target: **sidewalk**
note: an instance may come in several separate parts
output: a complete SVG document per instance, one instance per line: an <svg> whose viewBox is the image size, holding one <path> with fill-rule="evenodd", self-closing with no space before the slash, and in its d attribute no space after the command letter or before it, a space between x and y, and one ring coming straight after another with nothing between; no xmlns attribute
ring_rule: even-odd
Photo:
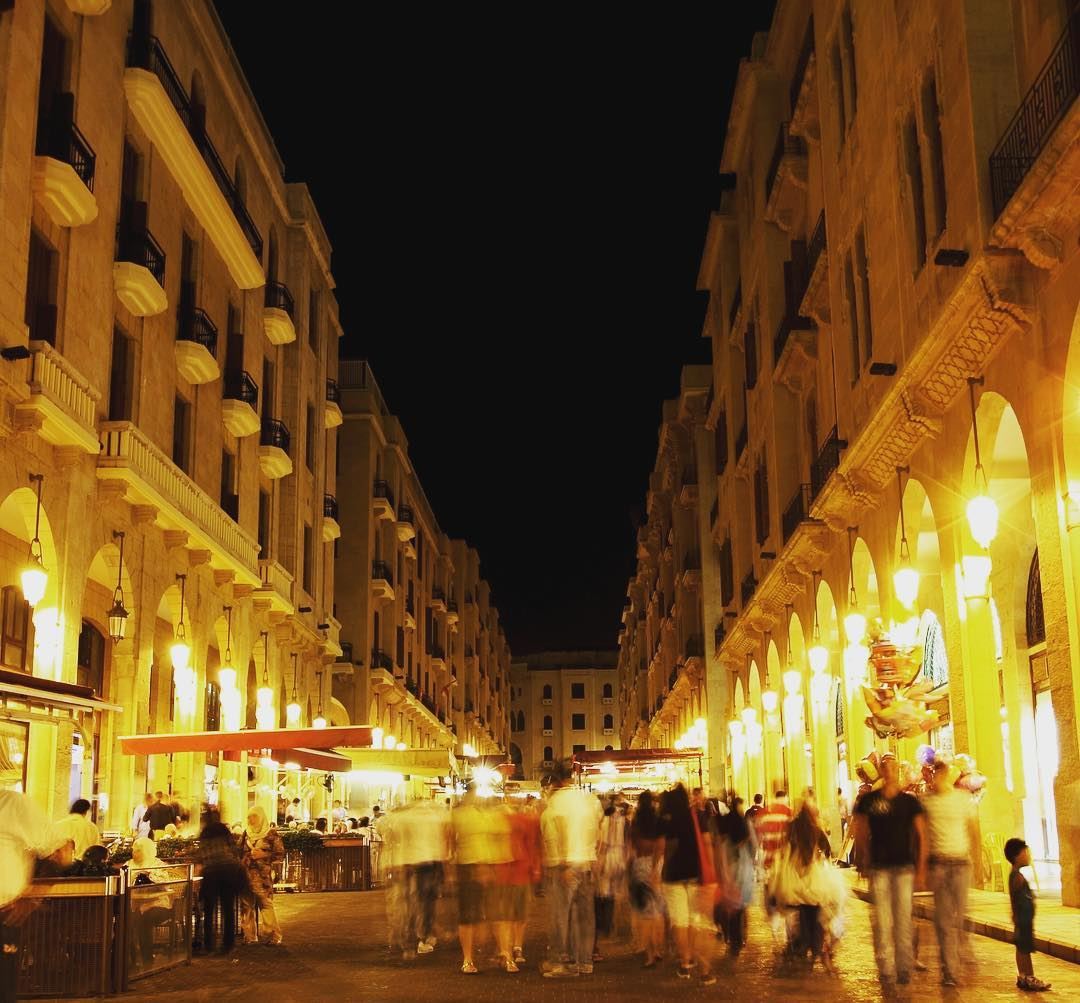
<svg viewBox="0 0 1080 1003"><path fill-rule="evenodd" d="M1062 906L1059 901L1040 899L1036 903L1035 944L1037 951L1076 964L1080 964L1080 909ZM1012 944L1013 931L1008 896L1003 893L972 888L969 894L969 904L964 926L971 932ZM927 920L933 920L933 899L929 893L920 893L915 896L914 915ZM865 901L869 900L869 889L853 867L843 869L854 894Z"/></svg>

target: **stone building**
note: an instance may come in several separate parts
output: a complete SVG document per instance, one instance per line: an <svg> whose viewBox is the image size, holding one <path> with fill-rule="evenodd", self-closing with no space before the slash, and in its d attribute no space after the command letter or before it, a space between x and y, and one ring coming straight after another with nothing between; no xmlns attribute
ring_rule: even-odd
<svg viewBox="0 0 1080 1003"><path fill-rule="evenodd" d="M721 611L711 641L729 676L727 701L709 704L709 732L727 733L726 777L739 791L813 787L836 831L836 787L852 790L855 763L875 748L913 759L918 744L972 756L989 781L978 811L984 842L982 879L989 881L999 840L1021 833L1030 842L1044 891L1060 883L1065 904L1080 904L1080 734L1077 721L1078 663L1080 349L1078 345L1080 86L1070 73L1080 23L1064 4L1027 0L879 3L868 0L784 0L741 64L724 142L719 206L710 219L698 283L710 296L704 332L714 355L706 422L716 435L716 499L705 538L724 573L704 586ZM866 621L880 618L896 639L920 646L937 722L927 734L898 741L878 738L865 724Z"/></svg>
<svg viewBox="0 0 1080 1003"><path fill-rule="evenodd" d="M615 651L556 651L527 656L510 664L510 756L526 780L537 780L550 770L556 761L579 752L621 748L620 704L617 697L619 676Z"/></svg>

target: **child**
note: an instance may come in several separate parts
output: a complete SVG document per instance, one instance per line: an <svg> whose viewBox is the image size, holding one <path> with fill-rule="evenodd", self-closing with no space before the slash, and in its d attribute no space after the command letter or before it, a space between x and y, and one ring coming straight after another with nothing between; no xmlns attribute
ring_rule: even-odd
<svg viewBox="0 0 1080 1003"><path fill-rule="evenodd" d="M1004 855L1012 867L1009 879L1009 890L1014 926L1014 937L1018 975L1016 984L1018 988L1027 991L1045 991L1051 989L1051 985L1036 978L1033 971L1031 955L1034 951L1033 925L1035 910L1034 896L1026 879L1021 873L1020 868L1031 865L1032 861L1029 847L1021 838L1010 838L1004 845Z"/></svg>

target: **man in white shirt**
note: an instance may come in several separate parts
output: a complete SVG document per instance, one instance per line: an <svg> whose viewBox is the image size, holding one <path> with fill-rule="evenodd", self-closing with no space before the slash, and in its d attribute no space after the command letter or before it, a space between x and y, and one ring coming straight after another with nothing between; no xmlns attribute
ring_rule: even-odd
<svg viewBox="0 0 1080 1003"><path fill-rule="evenodd" d="M91 806L89 801L85 799L79 799L71 805L71 812L66 818L58 822L55 827L60 835L73 841L74 845L74 854L77 859L81 859L87 848L102 844L101 835L97 826L87 817Z"/></svg>
<svg viewBox="0 0 1080 1003"><path fill-rule="evenodd" d="M145 820L145 816L151 806L155 803L155 799L151 793L146 793L142 803L136 807L133 813L131 829L133 830L134 838L149 837L151 833L149 821Z"/></svg>
<svg viewBox="0 0 1080 1003"><path fill-rule="evenodd" d="M20 792L0 790L0 1003L15 1001L18 978L20 921L17 902L31 882L35 860L49 856L68 844L67 839L55 831L44 813L29 797Z"/></svg>
<svg viewBox="0 0 1080 1003"><path fill-rule="evenodd" d="M979 843L974 802L970 793L950 784L949 768L943 761L935 764L933 791L924 798L923 803L927 818L926 828L929 847L929 882L934 895L934 921L942 958L942 981L945 986L954 986L961 971L960 950L971 875L971 861L978 852Z"/></svg>

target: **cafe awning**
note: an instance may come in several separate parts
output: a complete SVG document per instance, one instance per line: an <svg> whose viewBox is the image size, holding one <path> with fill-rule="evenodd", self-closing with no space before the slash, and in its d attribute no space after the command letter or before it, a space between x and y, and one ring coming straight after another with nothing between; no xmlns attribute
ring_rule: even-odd
<svg viewBox="0 0 1080 1003"><path fill-rule="evenodd" d="M424 749L384 750L369 748L341 748L341 752L352 760L350 770L427 777L440 777L458 775L458 766L453 753L446 749Z"/></svg>
<svg viewBox="0 0 1080 1003"><path fill-rule="evenodd" d="M659 748L650 749L608 750L579 752L574 755L574 767L577 772L590 774L607 773L637 772L648 767L658 767L687 761L700 760L704 754L701 749L686 749L682 750Z"/></svg>
<svg viewBox="0 0 1080 1003"><path fill-rule="evenodd" d="M210 731L131 736L119 737L121 752L132 755L143 755L193 752L250 753L272 759L281 764L292 762L328 771L348 770L352 762L346 755L332 752L337 746L371 744L371 728L367 726L335 726L324 728L294 728L259 730L243 730L230 732Z"/></svg>
<svg viewBox="0 0 1080 1003"><path fill-rule="evenodd" d="M58 711L61 716L57 720L85 713L123 711L122 707L99 699L92 688L0 668L0 709L6 716L13 717L32 715L36 719L55 716Z"/></svg>
<svg viewBox="0 0 1080 1003"><path fill-rule="evenodd" d="M304 748L274 750L268 755L279 767L290 768L294 766L328 772L345 772L351 769L351 760L337 751L329 750L317 750ZM227 751L222 754L224 759L230 761L239 761L242 755L241 751Z"/></svg>

